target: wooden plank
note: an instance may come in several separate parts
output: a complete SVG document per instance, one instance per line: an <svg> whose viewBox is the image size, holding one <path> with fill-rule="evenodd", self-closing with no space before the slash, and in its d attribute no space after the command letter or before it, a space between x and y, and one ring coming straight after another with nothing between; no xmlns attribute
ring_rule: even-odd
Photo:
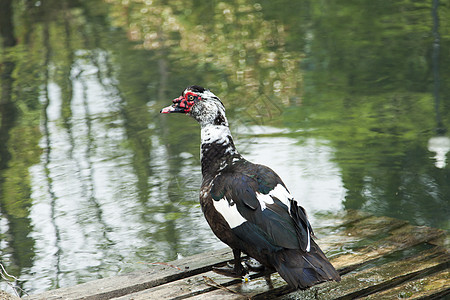
<svg viewBox="0 0 450 300"><path fill-rule="evenodd" d="M318 240L319 245L326 251L328 257L333 260L333 264L337 269L347 268L341 272L345 273L350 271L365 263L369 260L378 258L396 251L400 251L423 243L433 243L440 244L436 241L445 237L445 231L424 226L413 226L406 221L387 217L366 216L358 212L355 212L356 217L351 215L349 221L328 230L326 237ZM327 231L327 228L321 230Z"/></svg>
<svg viewBox="0 0 450 300"><path fill-rule="evenodd" d="M151 299L156 298L184 299L192 297L194 299L212 299L216 298L239 299L251 297L257 298L284 295L292 291L287 286L278 274L272 274L270 282L260 274L251 274L253 279L249 282L244 283L239 279L233 279L210 272L212 267L220 265L233 258L230 249L224 249L219 251L204 253L161 265L154 265L147 270L98 280L79 285L30 296L24 299L109 299L114 298L122 300L129 299ZM319 234L325 236L317 241L333 263L339 269L341 274L361 272L368 266L380 266L385 258L402 251L409 251L424 252L433 246L428 245L445 235L443 231L426 227L414 227L403 221L385 217L374 217L359 213L351 213L344 217L333 217L318 230ZM328 286L330 282L319 286ZM317 290L317 286L310 290ZM425 250L419 247L428 247Z"/></svg>
<svg viewBox="0 0 450 300"><path fill-rule="evenodd" d="M355 260L347 259L341 260L338 255L330 260L334 265L336 260L341 261L341 268L340 273L345 274L349 272L349 269L354 270L358 268L367 268L366 265L384 265L386 260L395 260L391 264L396 264L395 255L397 259L402 258L415 252L419 255L431 255L427 254L434 249L441 249L437 252L442 253L442 256L448 260L448 255L444 250L425 243L431 239L432 240L440 236L444 232L440 231L430 234L430 228L424 227L416 227L412 228L408 225L392 230L396 234L391 234L388 238L390 242L382 240L377 243L360 248L359 251L355 249L352 255ZM228 287L228 290L223 289L198 295L191 299L204 299L225 297L235 299L242 297L247 298L261 298L275 296L279 296L291 292L284 281L280 278L278 274L272 275L271 283L267 284L265 279L261 278L254 279L249 283L236 285ZM403 242L395 248L390 245L392 243L398 243ZM340 283L334 283L337 285L345 284L345 281ZM404 254L400 253L402 249L407 253ZM377 248L381 242L382 248ZM389 259L389 254L395 257ZM422 261L421 257L418 261ZM436 267L441 268L442 266Z"/></svg>
<svg viewBox="0 0 450 300"><path fill-rule="evenodd" d="M195 276L192 278L180 280L144 291L125 296L119 299L139 299L158 298L162 297L167 298L184 298L210 292L209 291L215 289L206 283L204 277L211 278L213 283L219 284L223 290L230 294L225 288L233 283L239 283L241 280L233 280L211 272L200 276ZM340 223L343 230L339 235L332 236L342 242L342 238L344 237L355 242L360 246L360 239L371 237L371 241L376 239L372 236L379 236L381 231L385 236L391 230L404 226L406 222L389 218L381 218L358 216L354 216L350 219ZM268 286L263 278L262 280L254 280L245 286L248 291L248 286L252 286L252 295L256 295L269 290L274 286ZM353 232L357 231L351 229L358 223L357 237L348 234L346 230L351 230ZM278 276L277 284L281 287L285 287L286 283ZM248 292L234 291L238 298L240 294L249 296ZM324 251L327 251L327 247L332 243L325 243ZM381 230L378 224L384 224ZM255 277L258 275L254 274L251 276Z"/></svg>
<svg viewBox="0 0 450 300"><path fill-rule="evenodd" d="M0 290L0 299L3 300L20 300L20 298L14 295L8 293L4 291Z"/></svg>
<svg viewBox="0 0 450 300"><path fill-rule="evenodd" d="M156 299L180 299L187 298L199 294L203 294L216 289L218 285L225 287L241 282L243 280L222 276L211 271L208 272L175 281L142 291L116 298L116 300L122 300L131 299L135 300Z"/></svg>
<svg viewBox="0 0 450 300"><path fill-rule="evenodd" d="M74 286L62 288L38 294L25 297L25 299L34 299L38 300L43 299L109 299L145 290L159 285L205 272L210 271L212 266L219 265L232 259L231 251L227 248L222 250L206 253L199 254L176 261L170 262L166 265L155 265L144 271L140 271L126 274L92 281ZM333 221L333 225L342 226L368 217L367 215L358 213L351 213L344 219L338 217ZM172 264L178 268L168 267Z"/></svg>
<svg viewBox="0 0 450 300"><path fill-rule="evenodd" d="M425 251L419 255L414 256L404 260L387 263L380 266L374 267L344 275L340 283L332 282L324 283L313 287L305 291L297 291L280 297L279 299L303 299L307 300L311 299L352 299L372 295L372 299L380 299L383 292L388 293L392 288L397 286L401 289L401 285L416 281L419 282L432 282L432 278L437 277L441 279L438 287L431 285L433 289L427 293L432 294L444 295L448 288L448 271L450 263L450 257L448 253L437 247L432 251ZM283 285L282 280L272 274L272 282L265 291L258 293L254 287L261 284L261 278L251 284L247 283L241 283L227 287L227 290L223 289L216 290L189 298L193 300L208 299L265 299L279 296L288 291ZM427 279L429 275L431 279Z"/></svg>
<svg viewBox="0 0 450 300"><path fill-rule="evenodd" d="M229 286L225 288L221 287L209 292L196 295L189 298L191 300L224 299L270 299L293 291L293 289L289 288L284 280L280 277L278 273L274 273L269 276L256 278L246 282L242 282Z"/></svg>
<svg viewBox="0 0 450 300"><path fill-rule="evenodd" d="M212 272L208 272L200 275L166 284L144 291L119 298L120 300L131 299L137 300L142 299L158 299L162 298L169 299L213 299L226 297L227 299L262 298L273 296L280 296L288 293L293 290L288 288L283 279L277 274L272 274L270 282L259 274L253 274L255 278L243 284L241 280L231 279ZM440 255L448 260L448 255L440 248L433 247L433 249L429 249L429 247L418 247L417 252L419 256L418 261L422 262L424 257ZM383 256L383 260L379 260L378 264L384 265L384 260L389 259ZM404 276L415 276L415 274L409 273ZM410 249L407 250L408 254L412 254ZM440 264L437 268L444 267ZM396 264L395 260L390 264ZM434 267L428 271L433 271Z"/></svg>
<svg viewBox="0 0 450 300"><path fill-rule="evenodd" d="M450 271L448 268L445 270L426 277L406 282L394 288L361 298L367 300L375 300L383 298L386 299L435 299L445 299L450 296Z"/></svg>
<svg viewBox="0 0 450 300"><path fill-rule="evenodd" d="M403 250L424 243L430 243L440 238L444 235L443 231L428 227L420 226L422 227L414 226L408 224L392 230L382 239L374 240L370 244L370 238L366 239L363 241L366 246L353 248L350 252L338 256L333 259L333 264L336 268L343 269L341 273L346 273L351 271L363 264L367 264L369 261L377 259L382 256L390 254L394 252Z"/></svg>
<svg viewBox="0 0 450 300"><path fill-rule="evenodd" d="M388 263L359 271L350 273L342 277L341 283L330 282L317 286L305 291L299 291L283 297L280 299L292 299L296 298L305 299L353 299L358 297L362 297L377 293L381 291L387 290L411 280L424 277L450 268L450 256L446 251L439 247L435 247L432 251L424 251L418 255L405 259Z"/></svg>
<svg viewBox="0 0 450 300"><path fill-rule="evenodd" d="M202 273L211 270L211 267L232 259L232 254L229 248L217 251L195 255L161 265L155 265L145 271L135 272L93 281L70 287L64 288L26 297L24 299L42 300L63 299L81 299L94 300L109 299L129 294L163 284L172 281Z"/></svg>

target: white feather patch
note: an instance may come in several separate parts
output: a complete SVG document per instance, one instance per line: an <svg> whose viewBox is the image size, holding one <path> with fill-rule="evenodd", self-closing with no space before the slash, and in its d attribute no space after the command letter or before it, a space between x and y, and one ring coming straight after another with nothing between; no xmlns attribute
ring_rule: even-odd
<svg viewBox="0 0 450 300"><path fill-rule="evenodd" d="M208 126L204 126L201 130L201 142L204 143L217 143L222 144L227 142L227 136L231 136L231 132L227 126L215 125L206 125Z"/></svg>
<svg viewBox="0 0 450 300"><path fill-rule="evenodd" d="M265 210L267 208L266 205L267 204L272 204L274 203L273 199L269 194L265 194L259 193L257 191L256 195L259 202L262 210Z"/></svg>
<svg viewBox="0 0 450 300"><path fill-rule="evenodd" d="M256 193L257 198L260 204L262 210L266 209L266 204L273 204L274 202L272 196L276 198L286 205L288 209L289 212L290 210L290 199L294 199L293 198L292 196L284 186L280 184L278 184L275 188L271 190L268 194Z"/></svg>
<svg viewBox="0 0 450 300"><path fill-rule="evenodd" d="M231 132L227 126L218 125L214 125L208 124L210 125L203 126L201 130L201 142L203 146L203 144L214 143L223 145L227 145L226 146L225 154L230 154L232 155L237 153L236 149L232 146L230 142ZM201 153L201 159L203 154Z"/></svg>
<svg viewBox="0 0 450 300"><path fill-rule="evenodd" d="M309 252L310 250L310 238L311 240L309 228L307 226L306 230L307 228L307 234L308 240L306 250L306 252Z"/></svg>
<svg viewBox="0 0 450 300"><path fill-rule="evenodd" d="M215 208L224 218L230 227L230 228L234 228L238 226L247 221L238 211L237 209L237 205L230 205L227 199L223 198L218 201L214 200L213 199L213 204Z"/></svg>

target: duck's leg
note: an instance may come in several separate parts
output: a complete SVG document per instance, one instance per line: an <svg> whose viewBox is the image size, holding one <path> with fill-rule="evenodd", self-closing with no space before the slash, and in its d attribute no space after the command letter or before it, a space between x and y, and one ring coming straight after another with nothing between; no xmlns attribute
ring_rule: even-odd
<svg viewBox="0 0 450 300"><path fill-rule="evenodd" d="M247 272L247 271L243 266L241 262L241 251L236 249L233 249L234 263L232 264L227 264L226 266L222 267L213 267L213 271L220 274L231 277L241 277L248 273Z"/></svg>
<svg viewBox="0 0 450 300"><path fill-rule="evenodd" d="M239 250L233 249L234 261L234 273L239 275L240 276L244 276L247 272L247 271L243 266L241 262L241 251Z"/></svg>

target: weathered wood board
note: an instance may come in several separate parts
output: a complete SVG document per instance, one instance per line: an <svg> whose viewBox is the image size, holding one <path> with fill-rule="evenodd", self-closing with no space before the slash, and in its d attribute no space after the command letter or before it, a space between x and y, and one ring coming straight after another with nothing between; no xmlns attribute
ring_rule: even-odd
<svg viewBox="0 0 450 300"><path fill-rule="evenodd" d="M249 281L225 277L211 271L212 267L221 265L232 259L231 251L227 249L197 255L164 264L154 265L147 270L114 277L101 279L71 287L63 288L24 298L36 300L46 299L135 299L266 299L270 298L291 299L390 299L394 298L417 299L444 299L450 296L450 255L448 247L448 239L444 231L422 226L413 226L406 222L392 218L371 216L356 212L350 212L343 216L328 217L328 224L318 229L319 237L318 242L342 276L342 282L328 282L313 287L305 291L292 291L278 274L265 274L251 273Z"/></svg>

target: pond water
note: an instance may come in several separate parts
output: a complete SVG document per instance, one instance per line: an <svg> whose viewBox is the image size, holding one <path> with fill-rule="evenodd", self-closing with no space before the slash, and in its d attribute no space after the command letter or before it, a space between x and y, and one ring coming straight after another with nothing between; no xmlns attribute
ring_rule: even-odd
<svg viewBox="0 0 450 300"><path fill-rule="evenodd" d="M198 191L201 180L199 153L200 131L195 121L183 115L160 115L159 110L177 97L186 86L196 84L208 87L224 102L238 150L249 160L270 166L281 176L293 194L308 211L313 227L320 231L327 217L353 209L407 220L413 223L450 230L450 137L450 2L436 0L425 3L413 1L253 1L243 0L202 2L171 0L17 1L5 0L0 9L1 56L0 145L0 262L8 273L19 279L11 285L30 294L145 268L151 264L225 247L209 230L198 203ZM0 288L12 292L12 288L2 279Z"/></svg>

